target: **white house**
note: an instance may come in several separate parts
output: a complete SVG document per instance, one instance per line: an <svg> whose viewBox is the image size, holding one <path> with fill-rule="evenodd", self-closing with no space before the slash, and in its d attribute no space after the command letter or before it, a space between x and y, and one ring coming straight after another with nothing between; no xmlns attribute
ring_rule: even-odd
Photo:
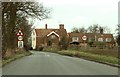
<svg viewBox="0 0 120 77"><path fill-rule="evenodd" d="M36 49L36 35L35 28L32 32L31 36L32 44L32 48L35 49Z"/></svg>

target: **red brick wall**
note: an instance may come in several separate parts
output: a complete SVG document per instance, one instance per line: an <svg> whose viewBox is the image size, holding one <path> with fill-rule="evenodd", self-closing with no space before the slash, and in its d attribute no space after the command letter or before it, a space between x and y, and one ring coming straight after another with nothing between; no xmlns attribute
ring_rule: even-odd
<svg viewBox="0 0 120 77"><path fill-rule="evenodd" d="M43 37L36 37L36 47L42 46L43 43L44 45L44 41Z"/></svg>
<svg viewBox="0 0 120 77"><path fill-rule="evenodd" d="M50 36L49 35L47 39L51 41L53 43L51 44L55 44L58 45L59 43L59 37L54 34L52 34ZM51 37L54 35L55 37L52 39Z"/></svg>

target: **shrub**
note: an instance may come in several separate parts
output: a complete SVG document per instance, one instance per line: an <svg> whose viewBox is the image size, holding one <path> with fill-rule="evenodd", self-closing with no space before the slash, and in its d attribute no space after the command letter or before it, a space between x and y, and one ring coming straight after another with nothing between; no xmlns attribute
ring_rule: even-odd
<svg viewBox="0 0 120 77"><path fill-rule="evenodd" d="M43 49L43 51L54 52L56 52L60 50L60 49L57 45L53 44L51 45L53 46L49 46Z"/></svg>
<svg viewBox="0 0 120 77"><path fill-rule="evenodd" d="M67 37L62 37L60 43L59 41L60 49L61 50L67 50L68 46L68 41Z"/></svg>
<svg viewBox="0 0 120 77"><path fill-rule="evenodd" d="M42 51L44 47L40 46L35 49L38 51Z"/></svg>
<svg viewBox="0 0 120 77"><path fill-rule="evenodd" d="M70 45L68 48L68 50L79 50L80 46L76 45Z"/></svg>
<svg viewBox="0 0 120 77"><path fill-rule="evenodd" d="M98 48L103 49L105 46L104 42L97 42L96 44Z"/></svg>

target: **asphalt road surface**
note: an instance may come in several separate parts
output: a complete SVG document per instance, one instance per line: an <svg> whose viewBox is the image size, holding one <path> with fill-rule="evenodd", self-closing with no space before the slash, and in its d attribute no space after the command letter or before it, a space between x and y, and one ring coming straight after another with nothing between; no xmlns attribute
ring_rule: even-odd
<svg viewBox="0 0 120 77"><path fill-rule="evenodd" d="M118 75L118 68L109 66L107 65L102 64L90 61L89 61L82 59L74 57L70 57L57 54L53 53L45 52L32 51L33 54L29 56L27 56L12 62L3 67L2 72L3 75Z"/></svg>

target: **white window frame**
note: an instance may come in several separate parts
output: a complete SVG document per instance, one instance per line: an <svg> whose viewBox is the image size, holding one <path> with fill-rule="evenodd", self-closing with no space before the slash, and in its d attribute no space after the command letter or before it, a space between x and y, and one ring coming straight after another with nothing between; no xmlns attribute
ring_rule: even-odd
<svg viewBox="0 0 120 77"><path fill-rule="evenodd" d="M79 37L75 37L77 36L73 37L72 38L73 43L74 42L78 42L79 41Z"/></svg>
<svg viewBox="0 0 120 77"><path fill-rule="evenodd" d="M112 40L112 38L106 38L106 42L111 42Z"/></svg>
<svg viewBox="0 0 120 77"><path fill-rule="evenodd" d="M55 35L51 35L51 39L55 39L56 36Z"/></svg>
<svg viewBox="0 0 120 77"><path fill-rule="evenodd" d="M103 42L103 38L101 36L99 39L98 37L98 42Z"/></svg>

